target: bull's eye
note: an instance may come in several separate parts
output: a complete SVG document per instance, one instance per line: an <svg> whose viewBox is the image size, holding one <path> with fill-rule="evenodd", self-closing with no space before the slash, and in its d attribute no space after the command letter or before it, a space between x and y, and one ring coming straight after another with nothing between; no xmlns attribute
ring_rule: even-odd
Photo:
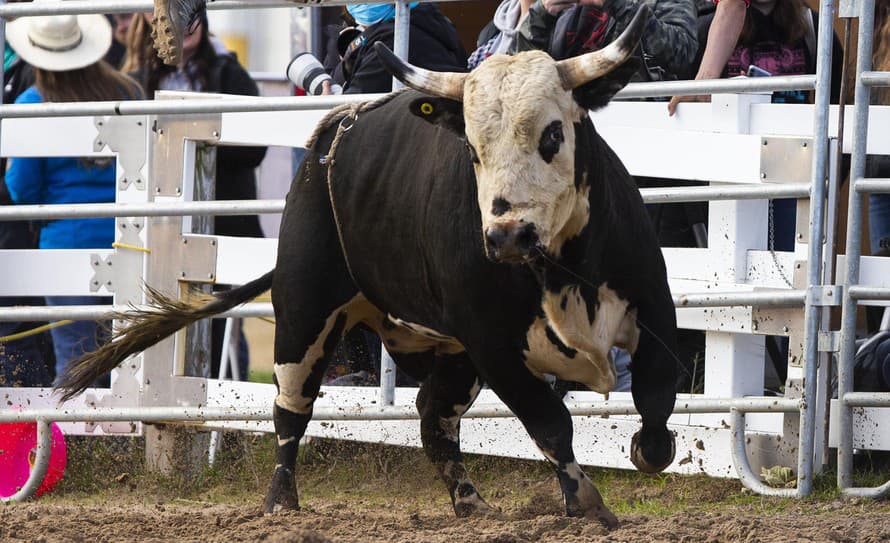
<svg viewBox="0 0 890 543"><path fill-rule="evenodd" d="M480 163L480 161L477 153L474 147L467 140L466 142L466 146L470 155L470 157L473 163L478 164Z"/></svg>
<svg viewBox="0 0 890 543"><path fill-rule="evenodd" d="M561 144L565 141L561 121L553 121L543 130L539 144L539 152L545 162L550 163L559 150Z"/></svg>

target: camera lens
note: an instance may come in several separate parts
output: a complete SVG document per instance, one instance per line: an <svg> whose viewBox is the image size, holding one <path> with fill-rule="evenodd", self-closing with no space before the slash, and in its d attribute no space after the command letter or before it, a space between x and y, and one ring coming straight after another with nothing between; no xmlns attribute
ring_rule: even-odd
<svg viewBox="0 0 890 543"><path fill-rule="evenodd" d="M327 80L330 81L331 77L327 74L319 61L310 52L302 52L292 59L287 68L286 73L290 81L310 95L321 95L323 90L322 83Z"/></svg>

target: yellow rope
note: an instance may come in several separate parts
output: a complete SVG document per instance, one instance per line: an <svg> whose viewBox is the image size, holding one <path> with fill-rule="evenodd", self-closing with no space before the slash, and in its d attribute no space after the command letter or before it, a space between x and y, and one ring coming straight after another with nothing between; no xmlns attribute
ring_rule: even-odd
<svg viewBox="0 0 890 543"><path fill-rule="evenodd" d="M67 325L76 321L71 320L62 320L39 326L33 329L9 335L0 337L0 343L4 343L21 339L35 335L54 328Z"/></svg>
<svg viewBox="0 0 890 543"><path fill-rule="evenodd" d="M120 248L133 250L140 251L150 254L151 250L147 248L137 246L118 242L112 243L112 247L116 248Z"/></svg>

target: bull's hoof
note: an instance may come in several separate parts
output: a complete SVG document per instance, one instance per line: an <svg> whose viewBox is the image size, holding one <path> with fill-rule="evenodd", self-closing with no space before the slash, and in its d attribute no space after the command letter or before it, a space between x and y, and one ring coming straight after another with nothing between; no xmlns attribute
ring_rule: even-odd
<svg viewBox="0 0 890 543"><path fill-rule="evenodd" d="M499 511L488 504L478 493L474 486L470 484L465 483L457 487L455 494L452 499L455 513L458 518L477 517L492 517L500 515Z"/></svg>
<svg viewBox="0 0 890 543"><path fill-rule="evenodd" d="M480 496L476 495L475 499L462 499L454 504L454 509L455 513L458 518L467 518L471 517L482 518L499 518L502 514L499 510L486 503Z"/></svg>
<svg viewBox="0 0 890 543"><path fill-rule="evenodd" d="M586 511L577 506L573 507L567 506L567 516L574 517L582 517L600 522L603 526L610 530L617 528L620 524L618 519L604 504L600 503L592 506Z"/></svg>
<svg viewBox="0 0 890 543"><path fill-rule="evenodd" d="M264 502L263 512L267 515L276 514L285 511L296 511L300 509L296 487L293 472L278 465L275 470L269 490Z"/></svg>
<svg viewBox="0 0 890 543"><path fill-rule="evenodd" d="M676 448L674 435L666 427L656 431L639 430L632 438L630 459L638 470L645 473L657 473L663 470L673 462L675 456Z"/></svg>

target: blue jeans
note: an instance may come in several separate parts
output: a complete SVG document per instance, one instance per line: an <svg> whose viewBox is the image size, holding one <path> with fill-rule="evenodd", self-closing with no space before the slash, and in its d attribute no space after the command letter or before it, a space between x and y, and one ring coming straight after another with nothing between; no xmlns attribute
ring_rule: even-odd
<svg viewBox="0 0 890 543"><path fill-rule="evenodd" d="M51 329L53 340L55 356L56 378L61 376L70 361L86 353L96 350L99 345L107 341L107 323L101 324L95 321L74 321L73 323ZM51 306L96 305L112 304L112 298L88 296L81 297L67 296L65 297L46 297L46 305ZM106 382L100 382L96 386L107 386Z"/></svg>

